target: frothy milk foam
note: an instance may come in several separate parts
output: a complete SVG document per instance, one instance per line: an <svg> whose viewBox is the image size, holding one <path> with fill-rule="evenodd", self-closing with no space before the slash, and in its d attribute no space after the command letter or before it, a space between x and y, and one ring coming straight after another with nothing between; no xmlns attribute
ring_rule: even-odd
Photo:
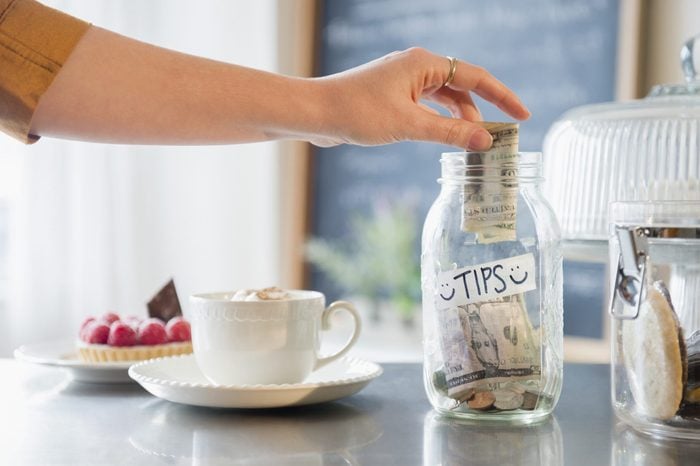
<svg viewBox="0 0 700 466"><path fill-rule="evenodd" d="M301 298L302 296L275 286L258 290L254 289L242 289L237 291L231 296L230 301L281 301Z"/></svg>

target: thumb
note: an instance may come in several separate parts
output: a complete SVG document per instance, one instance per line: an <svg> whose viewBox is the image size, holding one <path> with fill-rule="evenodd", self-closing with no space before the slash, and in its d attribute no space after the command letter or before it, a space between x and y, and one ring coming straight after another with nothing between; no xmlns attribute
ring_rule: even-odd
<svg viewBox="0 0 700 466"><path fill-rule="evenodd" d="M490 133L483 128L476 124L460 118L452 118L433 114L426 112L421 112L420 116L416 118L415 137L408 135L409 139L413 139L444 144L459 147L468 150L481 151L488 150L491 146L493 141Z"/></svg>

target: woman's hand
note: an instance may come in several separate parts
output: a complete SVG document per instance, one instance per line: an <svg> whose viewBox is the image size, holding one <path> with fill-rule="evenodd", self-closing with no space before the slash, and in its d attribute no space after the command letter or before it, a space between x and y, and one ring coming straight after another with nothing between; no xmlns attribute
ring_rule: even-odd
<svg viewBox="0 0 700 466"><path fill-rule="evenodd" d="M341 73L314 80L320 94L325 96L326 107L316 135L309 138L315 145L328 146L344 143L364 145L377 145L409 140L431 141L473 150L485 150L491 146L492 139L489 133L472 122L481 120L481 115L472 98L472 92L490 102L512 117L522 121L531 115L513 92L484 69L458 60L452 83L443 87L450 71L450 60L420 48L412 48L401 52L395 52L368 63ZM429 107L422 104L421 100L435 102L449 110L454 118L443 117Z"/></svg>

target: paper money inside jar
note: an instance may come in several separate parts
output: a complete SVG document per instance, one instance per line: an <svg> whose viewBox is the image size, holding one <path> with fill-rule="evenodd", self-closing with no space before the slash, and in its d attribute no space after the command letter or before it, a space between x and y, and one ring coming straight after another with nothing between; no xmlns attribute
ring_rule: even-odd
<svg viewBox="0 0 700 466"><path fill-rule="evenodd" d="M541 154L518 152L518 124L484 122L483 126L493 135L493 148L486 152L459 152L442 154L441 192L428 213L423 230L421 259L424 325L424 382L429 399L436 410L447 415L467 418L526 423L543 419L554 409L561 389L563 341L562 308L562 264L558 226L551 209L540 193L541 173Z"/></svg>

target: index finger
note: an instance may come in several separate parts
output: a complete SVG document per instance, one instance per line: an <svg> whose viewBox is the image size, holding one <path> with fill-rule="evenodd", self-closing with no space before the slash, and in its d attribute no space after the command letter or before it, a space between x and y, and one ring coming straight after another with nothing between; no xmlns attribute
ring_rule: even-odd
<svg viewBox="0 0 700 466"><path fill-rule="evenodd" d="M522 120L529 118L530 113L514 92L482 67L477 66L458 60L455 74L453 80L448 86L454 89L467 92L472 91L481 97L495 105L504 112L517 119Z"/></svg>

